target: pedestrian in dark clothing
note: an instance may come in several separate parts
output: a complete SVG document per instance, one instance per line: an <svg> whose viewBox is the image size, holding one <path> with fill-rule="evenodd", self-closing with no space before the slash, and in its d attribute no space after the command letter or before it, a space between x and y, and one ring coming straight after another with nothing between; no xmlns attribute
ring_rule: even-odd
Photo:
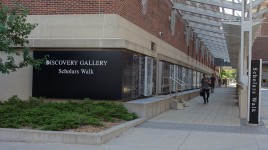
<svg viewBox="0 0 268 150"><path fill-rule="evenodd" d="M203 77L201 81L202 89L204 93L203 95L204 103L205 104L209 102L208 97L209 99L209 93L210 87L209 86L211 82L210 81L210 80L204 72Z"/></svg>
<svg viewBox="0 0 268 150"><path fill-rule="evenodd" d="M210 83L211 89L211 93L213 93L214 92L215 84L216 79L214 74L213 73L211 77L210 78L211 85Z"/></svg>
<svg viewBox="0 0 268 150"><path fill-rule="evenodd" d="M223 80L223 84L226 88L227 86L227 78L224 78Z"/></svg>
<svg viewBox="0 0 268 150"><path fill-rule="evenodd" d="M221 87L222 81L222 79L220 77L218 80L219 87Z"/></svg>

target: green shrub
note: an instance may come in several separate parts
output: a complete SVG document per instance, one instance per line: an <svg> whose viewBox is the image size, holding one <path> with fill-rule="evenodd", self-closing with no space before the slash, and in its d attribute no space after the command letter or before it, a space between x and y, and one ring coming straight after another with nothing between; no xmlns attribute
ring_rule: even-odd
<svg viewBox="0 0 268 150"><path fill-rule="evenodd" d="M86 125L99 126L103 126L102 122L112 122L121 120L125 120L129 121L137 118L137 115L133 113L128 113L127 109L123 105L119 103L113 102L95 102L89 99L79 102L75 102L69 101L65 103L59 103L53 102L45 103L43 98L30 98L26 101L23 101L16 96L12 96L9 100L4 102L0 104L0 127L5 128L29 128L45 130L53 130L58 131L66 129L78 128L78 127Z"/></svg>

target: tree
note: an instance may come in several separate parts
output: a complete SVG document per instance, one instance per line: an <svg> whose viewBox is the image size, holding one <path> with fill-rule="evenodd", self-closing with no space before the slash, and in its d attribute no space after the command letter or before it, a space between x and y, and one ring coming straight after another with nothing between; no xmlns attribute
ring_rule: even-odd
<svg viewBox="0 0 268 150"><path fill-rule="evenodd" d="M231 70L230 75L231 80L232 79L236 79L236 75L237 73L236 69L232 69L234 70Z"/></svg>
<svg viewBox="0 0 268 150"><path fill-rule="evenodd" d="M225 70L222 69L220 73L222 78L224 78L235 79L236 77L236 70L235 69Z"/></svg>
<svg viewBox="0 0 268 150"><path fill-rule="evenodd" d="M223 78L227 78L227 74L225 70L222 69L220 73L220 76Z"/></svg>
<svg viewBox="0 0 268 150"><path fill-rule="evenodd" d="M38 69L42 63L43 63L44 59L34 59L31 55L27 46L29 42L27 38L31 32L38 24L27 23L26 17L27 17L29 11L23 6L17 3L11 7L5 6L0 0L0 57L0 72L5 73L9 73L15 71L19 68L25 67L31 64L34 68ZM19 61L13 57L18 57L23 58ZM3 56L4 52L6 55Z"/></svg>

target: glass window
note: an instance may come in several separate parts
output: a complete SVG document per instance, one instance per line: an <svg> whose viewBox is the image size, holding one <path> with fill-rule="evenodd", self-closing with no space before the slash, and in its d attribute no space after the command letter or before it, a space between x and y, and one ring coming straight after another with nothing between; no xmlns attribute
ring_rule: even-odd
<svg viewBox="0 0 268 150"><path fill-rule="evenodd" d="M200 72L197 72L197 88L200 88Z"/></svg>
<svg viewBox="0 0 268 150"><path fill-rule="evenodd" d="M168 85L172 84L170 81L169 76L170 78L171 74L170 64L166 62L162 62L162 86L161 84L162 88L162 92L164 95L164 93L166 94L170 92L170 88L169 90L170 86Z"/></svg>
<svg viewBox="0 0 268 150"><path fill-rule="evenodd" d="M195 71L193 71L193 89L197 88L197 72Z"/></svg>
<svg viewBox="0 0 268 150"><path fill-rule="evenodd" d="M182 67L182 81L188 85L188 72L186 68L184 67ZM187 89L186 86L185 88ZM183 90L185 90L184 88Z"/></svg>
<svg viewBox="0 0 268 150"><path fill-rule="evenodd" d="M190 69L188 69L188 88L189 90L192 89L193 85L193 71Z"/></svg>
<svg viewBox="0 0 268 150"><path fill-rule="evenodd" d="M178 80L182 81L182 67L180 66L178 66L178 70L177 77ZM178 90L181 91L182 90L182 86L180 85L178 85Z"/></svg>

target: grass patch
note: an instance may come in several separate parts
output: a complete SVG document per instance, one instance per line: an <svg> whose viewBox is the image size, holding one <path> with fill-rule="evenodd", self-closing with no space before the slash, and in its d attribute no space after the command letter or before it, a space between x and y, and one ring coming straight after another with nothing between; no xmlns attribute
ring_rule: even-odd
<svg viewBox="0 0 268 150"><path fill-rule="evenodd" d="M77 102L73 102L69 101L64 103L51 102L45 103L43 99L31 98L27 101L23 101L16 96L12 96L9 100L4 102L0 102L0 128L27 128L44 130L48 130L59 131L67 129L74 129L86 125L99 126L103 126L102 122L113 122L121 120L125 120L128 121L136 119L137 115L133 113L128 113L127 109L123 105L119 103L113 102L94 102L90 100L81 101Z"/></svg>

